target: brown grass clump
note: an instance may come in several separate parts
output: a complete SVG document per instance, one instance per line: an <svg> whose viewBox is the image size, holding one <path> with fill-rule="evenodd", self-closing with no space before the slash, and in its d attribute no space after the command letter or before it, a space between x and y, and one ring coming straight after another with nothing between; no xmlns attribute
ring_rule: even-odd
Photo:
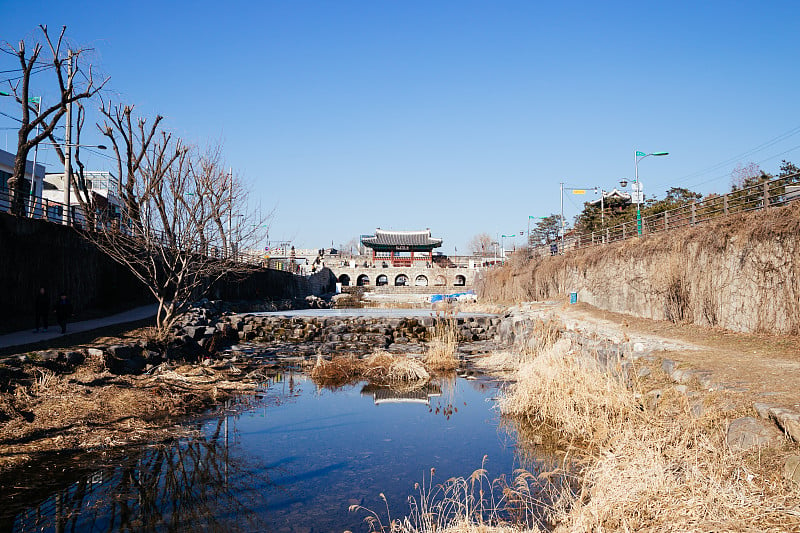
<svg viewBox="0 0 800 533"><path fill-rule="evenodd" d="M329 362L319 356L310 374L313 380L325 386L342 386L361 380L366 380L376 384L393 384L426 381L430 378L430 374L419 360L407 356L393 355L383 351L378 351L363 359L351 355L334 357Z"/></svg>
<svg viewBox="0 0 800 533"><path fill-rule="evenodd" d="M473 364L484 371L509 380L514 378L513 372L515 372L525 363L533 361L538 355L551 349L561 335L562 329L558 322L554 320L546 320L538 319L533 323L531 335L525 337L521 342L515 343L513 349L497 351L492 352L487 355L473 360Z"/></svg>
<svg viewBox="0 0 800 533"><path fill-rule="evenodd" d="M457 369L459 365L459 359L457 355L458 339L458 326L455 312L446 312L441 314L437 313L435 328L427 347L427 352L424 358L424 362L427 367L435 371L444 371Z"/></svg>
<svg viewBox="0 0 800 533"><path fill-rule="evenodd" d="M310 375L314 381L335 386L341 386L358 380L361 372L361 361L356 357L351 355L334 357L328 361L318 356L315 366L311 370Z"/></svg>
<svg viewBox="0 0 800 533"><path fill-rule="evenodd" d="M577 452L585 457L578 490L564 492L551 509L551 519L557 524L556 531L701 531L714 530L737 531L783 531L800 529L800 518L794 510L800 502L800 497L781 477L777 451L771 450L735 453L726 446L725 436L729 419L742 416L744 412L725 412L713 406L728 402L728 398L706 396L704 412L698 417L691 414L689 397L669 387L655 405L637 400L648 396L641 383L613 377L591 358L567 352L557 342L552 349L521 368L517 376L518 382L500 403L501 411L525 423L550 427L570 441L583 444Z"/></svg>
<svg viewBox="0 0 800 533"><path fill-rule="evenodd" d="M517 381L510 393L500 401L499 406L504 414L526 420L533 425L552 424L565 436L587 442L601 440L609 436L620 419L636 413L636 403L633 397L618 380L601 370L596 360L586 357L565 357L564 350L570 343L564 338L531 362L523 365L517 373Z"/></svg>
<svg viewBox="0 0 800 533"><path fill-rule="evenodd" d="M385 384L426 381L430 378L430 374L419 360L410 357L400 356L394 356L384 351L377 351L362 361L363 368L362 375L372 383Z"/></svg>

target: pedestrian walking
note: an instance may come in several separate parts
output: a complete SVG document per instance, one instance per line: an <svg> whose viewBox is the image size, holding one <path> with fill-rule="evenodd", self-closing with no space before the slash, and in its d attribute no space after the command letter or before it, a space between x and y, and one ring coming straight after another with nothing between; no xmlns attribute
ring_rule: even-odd
<svg viewBox="0 0 800 533"><path fill-rule="evenodd" d="M42 325L45 332L48 330L48 318L50 306L50 301L49 296L45 288L41 287L37 293L35 299L34 307L35 315L35 328L34 332L38 332Z"/></svg>
<svg viewBox="0 0 800 533"><path fill-rule="evenodd" d="M62 293L59 298L55 306L55 310L58 322L61 328L61 333L66 334L66 326L68 318L70 318L72 314L72 304L68 299L66 294Z"/></svg>

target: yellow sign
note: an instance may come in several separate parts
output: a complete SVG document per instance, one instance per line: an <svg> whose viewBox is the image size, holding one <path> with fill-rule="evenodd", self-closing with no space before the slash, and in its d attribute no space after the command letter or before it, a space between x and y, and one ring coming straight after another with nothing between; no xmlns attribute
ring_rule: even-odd
<svg viewBox="0 0 800 533"><path fill-rule="evenodd" d="M582 189L574 189L572 193L577 195L579 194L581 195L586 194L586 190Z"/></svg>

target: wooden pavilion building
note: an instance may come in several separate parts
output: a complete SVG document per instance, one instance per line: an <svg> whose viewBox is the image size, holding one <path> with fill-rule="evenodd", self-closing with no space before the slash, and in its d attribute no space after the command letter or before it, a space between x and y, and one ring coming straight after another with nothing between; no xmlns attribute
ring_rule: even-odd
<svg viewBox="0 0 800 533"><path fill-rule="evenodd" d="M442 246L443 239L431 237L430 228L423 231L390 231L377 228L374 235L362 235L361 240L362 245L372 250L373 263L384 261L395 267L408 267L415 266L415 262L427 262L429 267L433 261L432 250Z"/></svg>

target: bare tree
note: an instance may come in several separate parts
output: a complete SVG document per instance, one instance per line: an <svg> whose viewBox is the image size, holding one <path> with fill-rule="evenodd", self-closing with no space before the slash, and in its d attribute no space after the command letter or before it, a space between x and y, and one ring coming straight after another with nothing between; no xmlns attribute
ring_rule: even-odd
<svg viewBox="0 0 800 533"><path fill-rule="evenodd" d="M476 235L469 241L468 248L472 254L484 254L489 253L492 249L493 243L494 241L490 235L484 232Z"/></svg>
<svg viewBox="0 0 800 533"><path fill-rule="evenodd" d="M42 42L36 42L30 51L22 39L16 48L9 43L3 43L2 49L18 58L21 74L15 83L9 82L10 88L17 101L21 106L21 123L18 131L17 152L15 158L14 171L8 183L12 196L12 212L21 216L25 214L25 201L30 184L26 183L25 176L26 164L29 152L44 139L51 138L56 125L66 113L68 106L72 103L91 98L105 85L109 77L98 84L94 84L92 66L82 68L80 59L85 49L62 51L66 26L63 26L58 37L54 42L49 34L46 25L41 25ZM41 108L41 99L37 102L30 96L32 73L51 69L55 73L60 99L48 108ZM51 57L47 62L39 61L45 45L49 51ZM77 78L85 80L79 86L75 83ZM38 129L37 133L31 137L32 133Z"/></svg>
<svg viewBox="0 0 800 533"><path fill-rule="evenodd" d="M238 178L224 169L221 163L221 150L217 147L202 152L189 147L166 131L157 129L162 117L149 124L142 118L134 119L132 106L104 106L102 111L106 118L100 129L110 140L117 159L117 166L121 182L124 175L120 220L99 219L81 229L85 236L113 259L128 268L148 289L159 304L157 323L160 330L167 331L193 300L204 295L213 284L224 276L250 271L255 267L238 260L234 251L252 241L265 219L248 213L244 186Z"/></svg>
<svg viewBox="0 0 800 533"><path fill-rule="evenodd" d="M361 246L361 242L359 237L353 237L348 241L341 245L340 246L342 252L349 255L360 255Z"/></svg>
<svg viewBox="0 0 800 533"><path fill-rule="evenodd" d="M731 171L731 178L732 190L734 191L745 188L758 182L767 176L763 170L755 162L751 162L745 165L739 164Z"/></svg>

